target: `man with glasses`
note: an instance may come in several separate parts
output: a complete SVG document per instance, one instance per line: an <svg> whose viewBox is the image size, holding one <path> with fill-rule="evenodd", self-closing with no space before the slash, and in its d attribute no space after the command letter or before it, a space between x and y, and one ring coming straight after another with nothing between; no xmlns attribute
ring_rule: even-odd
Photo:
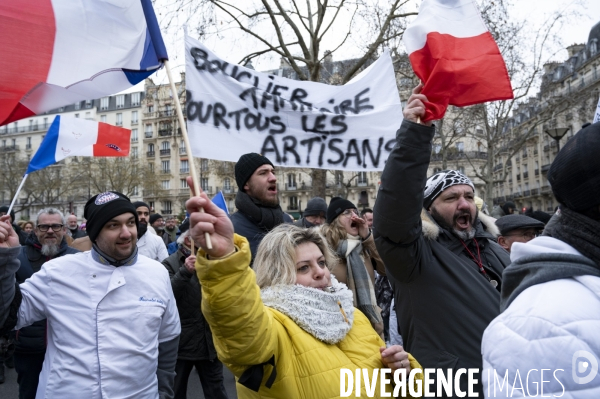
<svg viewBox="0 0 600 399"><path fill-rule="evenodd" d="M515 214L502 217L495 222L500 231L500 236L498 236L498 244L510 253L513 243L517 242L526 243L539 235L544 228L544 223L533 218L524 215Z"/></svg>
<svg viewBox="0 0 600 399"><path fill-rule="evenodd" d="M66 224L64 216L57 208L45 208L38 212L36 220L36 226L32 234L28 236L18 256L20 266L16 273L16 281L21 284L35 273L39 272L44 263L52 259L66 255L81 252L76 249L69 247L65 238L66 232ZM45 318L19 330L16 335L14 356L15 368L18 374L19 392L19 399L35 398L39 377L44 360L46 349L46 342L47 324Z"/></svg>

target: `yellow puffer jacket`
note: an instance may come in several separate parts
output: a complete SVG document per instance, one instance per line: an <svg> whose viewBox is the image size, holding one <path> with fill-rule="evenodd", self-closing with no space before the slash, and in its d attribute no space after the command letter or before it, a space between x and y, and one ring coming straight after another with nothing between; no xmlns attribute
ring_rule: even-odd
<svg viewBox="0 0 600 399"><path fill-rule="evenodd" d="M219 357L238 379L251 366L267 362L274 356L276 368L276 377L270 389L265 386L273 370L273 366L265 364L262 382L257 393L237 383L238 398L318 399L340 398L340 371L343 367L351 370L367 368L371 377L373 368L384 368L379 349L386 345L373 329L368 319L355 308L353 326L345 338L335 345L327 344L317 339L302 329L290 318L274 309L264 306L254 272L249 266L251 256L248 241L243 237L235 235L236 253L222 260L207 260L204 252L199 250L196 265L196 271L202 286L202 310L212 330L215 346ZM417 361L410 356L411 368L421 368ZM379 383L377 379L374 397L379 398ZM361 387L361 395L366 397L364 383Z"/></svg>

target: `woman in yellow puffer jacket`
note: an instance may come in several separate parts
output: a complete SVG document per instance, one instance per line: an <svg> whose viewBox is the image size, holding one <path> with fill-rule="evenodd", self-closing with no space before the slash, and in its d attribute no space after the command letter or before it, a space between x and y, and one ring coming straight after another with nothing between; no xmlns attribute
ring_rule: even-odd
<svg viewBox="0 0 600 399"><path fill-rule="evenodd" d="M227 215L212 203L204 193L199 197L193 197L186 204L190 217L192 238L203 248L197 252L196 271L202 286L202 310L211 328L218 356L236 376L238 398L303 398L310 399L341 398L342 369L366 369L371 379L374 370L383 368L411 370L421 368L417 361L398 345L387 348L364 315L353 307L352 293L329 273L336 260L321 235L315 230L286 225L277 227L263 238L254 261L255 272L249 266L251 257L248 241L243 237L234 234L232 225ZM381 398L380 381L376 378L373 398ZM210 233L213 249L206 249L205 233ZM362 379L361 394L366 397L365 385ZM391 392L394 386L387 384L384 391ZM206 213L198 212L203 207Z"/></svg>

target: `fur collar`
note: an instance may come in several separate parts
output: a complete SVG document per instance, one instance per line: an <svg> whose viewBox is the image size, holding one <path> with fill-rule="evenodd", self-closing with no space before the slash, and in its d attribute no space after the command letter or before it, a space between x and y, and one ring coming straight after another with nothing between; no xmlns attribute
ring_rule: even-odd
<svg viewBox="0 0 600 399"><path fill-rule="evenodd" d="M422 209L421 215L423 235L430 240L436 240L439 235L441 227L434 221L429 212L424 209ZM495 223L496 219L481 212L478 212L478 217L483 225L485 231L495 237L498 237L500 233Z"/></svg>
<svg viewBox="0 0 600 399"><path fill-rule="evenodd" d="M288 316L301 328L316 338L329 344L335 344L342 340L350 330L352 326L354 309L352 293L345 284L340 283L331 275L332 293L300 285L281 285L266 287L261 290L261 297L264 304ZM341 311L338 302L340 303L346 316Z"/></svg>

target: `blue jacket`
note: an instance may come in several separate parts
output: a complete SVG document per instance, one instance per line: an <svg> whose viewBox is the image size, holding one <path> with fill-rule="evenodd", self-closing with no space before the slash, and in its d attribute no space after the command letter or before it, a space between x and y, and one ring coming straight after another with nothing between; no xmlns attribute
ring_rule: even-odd
<svg viewBox="0 0 600 399"><path fill-rule="evenodd" d="M16 273L16 280L20 284L40 270L44 263L54 258L66 255L80 252L79 250L69 247L65 239L61 242L58 254L51 258L41 254L41 246L35 234L30 234L27 238L25 245L22 246L18 258L20 262L20 266ZM16 332L15 347L15 352L28 353L44 353L46 349L46 319L35 322L29 326L21 329Z"/></svg>

